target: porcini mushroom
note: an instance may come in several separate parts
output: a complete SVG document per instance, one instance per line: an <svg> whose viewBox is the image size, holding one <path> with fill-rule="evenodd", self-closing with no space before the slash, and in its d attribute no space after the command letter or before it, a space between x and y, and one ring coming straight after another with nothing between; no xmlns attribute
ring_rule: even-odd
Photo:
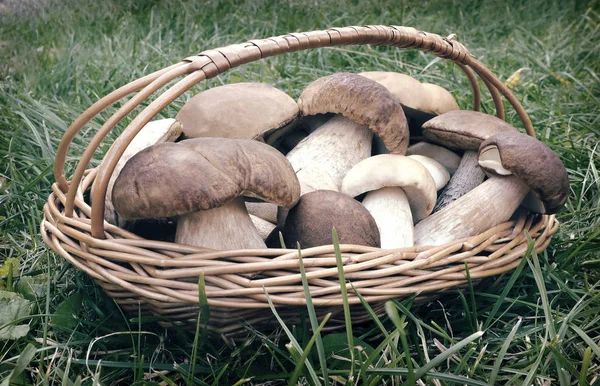
<svg viewBox="0 0 600 386"><path fill-rule="evenodd" d="M477 151L481 143L486 139L498 133L508 131L518 132L516 128L502 120L494 116L474 111L456 110L439 115L423 124L423 135L433 142L449 148L464 150L460 165L443 191L439 195L434 212L439 211L477 186L483 181L485 175L478 165L477 160Z"/></svg>
<svg viewBox="0 0 600 386"><path fill-rule="evenodd" d="M123 228L127 226L126 222L118 217L118 215L114 208L112 201L112 189L116 180L127 161L140 151L148 147L159 143L175 141L182 133L181 128L172 124L176 121L171 118L152 121L145 125L129 144L117 163L109 180L105 200L105 205L104 216L106 221L114 225L117 225Z"/></svg>
<svg viewBox="0 0 600 386"><path fill-rule="evenodd" d="M354 166L347 174L343 181L341 191L352 197L368 192L362 203L375 219L381 236L381 247L387 249L409 247L413 245L413 229L414 223L429 215L434 208L437 191L434 180L426 168L419 162L406 156L387 154L382 154L365 159Z"/></svg>
<svg viewBox="0 0 600 386"><path fill-rule="evenodd" d="M197 94L187 101L176 116L177 124L181 125L185 138L218 137L240 139L255 139L270 144L277 142L287 131L299 112L296 102L284 92L270 85L261 83L235 83L212 88Z"/></svg>
<svg viewBox="0 0 600 386"><path fill-rule="evenodd" d="M272 147L257 141L219 138L197 138L174 143L164 143L147 148L130 159L123 169L113 188L113 202L120 216L128 219L178 216L175 242L219 249L265 248L265 244L253 224L245 208L243 195L247 195L287 207L294 205L298 201L300 188L292 168L282 154Z"/></svg>
<svg viewBox="0 0 600 386"><path fill-rule="evenodd" d="M376 82L356 74L346 73L339 73L318 79L309 85L302 93L298 101L302 114L307 115L321 114L330 112L338 114L324 124L302 141L286 155L297 174L302 187L302 194L319 189L333 189L338 190L344 176L356 163L370 156L373 131L379 135L392 154L404 154L408 145L408 129L402 108L390 92Z"/></svg>
<svg viewBox="0 0 600 386"><path fill-rule="evenodd" d="M411 137L418 137L422 135L421 128L422 124L428 120L438 115L451 111L460 109L453 96L445 89L437 85L429 83L422 83L415 79L407 75L395 72L372 71L370 72L362 72L358 74L364 76L379 83L388 89L396 98L401 103L409 125Z"/></svg>
<svg viewBox="0 0 600 386"><path fill-rule="evenodd" d="M408 147L406 154L407 156L412 155L420 155L428 157L435 160L444 166L448 171L451 177L455 173L461 161L461 157L452 151L444 147L432 144L431 143L422 141Z"/></svg>
<svg viewBox="0 0 600 386"><path fill-rule="evenodd" d="M555 213L565 203L569 190L568 176L564 166L556 154L541 142L534 138L517 132L498 133L482 143L479 152L482 167L490 174L490 178L477 187L449 205L415 225L415 244L421 246L432 246L439 245L458 239L475 235L508 220L531 190L540 203L536 206L543 213Z"/></svg>
<svg viewBox="0 0 600 386"><path fill-rule="evenodd" d="M357 201L341 193L329 190L318 190L303 195L295 206L290 210L282 231L285 242L288 247L295 248L297 242L303 248L332 244L331 232L334 226L338 234L340 244L353 244L380 247L380 238L378 228L371 214Z"/></svg>
<svg viewBox="0 0 600 386"><path fill-rule="evenodd" d="M298 105L292 98L282 91L270 85L261 83L235 83L212 88L199 93L187 101L176 116L177 124L182 128L185 138L214 137L241 139L252 139L276 146L284 136L293 132L296 128L295 122L299 112ZM249 213L268 221L262 214L266 211L276 213L278 206L268 203L261 203L255 205L247 206ZM265 226L257 222L255 226Z"/></svg>
<svg viewBox="0 0 600 386"><path fill-rule="evenodd" d="M435 182L436 188L438 191L444 187L448 182L450 178L450 175L447 169L441 164L435 160L431 158L425 156L419 155L409 155L407 157L415 160L422 164L427 170L430 174Z"/></svg>

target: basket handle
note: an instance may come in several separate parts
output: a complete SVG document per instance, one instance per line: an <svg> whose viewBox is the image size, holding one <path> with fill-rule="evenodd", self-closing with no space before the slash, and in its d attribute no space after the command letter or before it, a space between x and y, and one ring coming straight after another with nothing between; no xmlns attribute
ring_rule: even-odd
<svg viewBox="0 0 600 386"><path fill-rule="evenodd" d="M359 44L369 44L419 49L456 63L465 73L473 89L475 110L479 109L480 96L476 78L473 71L484 81L493 98L498 117L505 118L500 93L507 99L517 113L528 135L535 135L530 119L522 106L508 88L487 68L473 57L465 47L454 39L453 35L446 38L410 27L394 26L370 26L345 27L301 33L296 33L227 46L202 52L183 61L134 81L111 93L94 104L75 120L63 136L55 160L54 174L59 188L66 193L65 215L72 218L77 190L90 160L106 135L132 110L163 86L181 76L187 75L153 101L139 114L132 121L115 141L100 164L92 189L91 233L94 238L104 238L104 216L105 196L109 179L119 159L135 135L157 114L179 96L202 80L212 78L234 67L270 56L312 48ZM141 90L110 117L97 132L84 152L69 184L64 174L64 167L69 146L77 133L100 112L117 101L138 90Z"/></svg>

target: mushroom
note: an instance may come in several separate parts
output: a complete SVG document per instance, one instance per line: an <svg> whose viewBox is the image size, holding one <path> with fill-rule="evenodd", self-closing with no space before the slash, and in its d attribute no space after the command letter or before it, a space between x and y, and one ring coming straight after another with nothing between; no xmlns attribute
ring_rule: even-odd
<svg viewBox="0 0 600 386"><path fill-rule="evenodd" d="M431 158L425 156L419 155L410 155L407 157L413 159L421 163L425 167L432 177L435 183L436 189L438 191L446 185L450 179L450 175L447 169L443 165Z"/></svg>
<svg viewBox="0 0 600 386"><path fill-rule="evenodd" d="M491 115L473 111L457 110L440 115L423 124L423 132L425 137L436 143L451 148L465 150L459 166L449 182L439 196L434 212L439 211L452 202L479 185L483 180L485 175L477 163L477 151L481 143L486 139L498 133L508 131L518 132L516 128L502 120Z"/></svg>
<svg viewBox="0 0 600 386"><path fill-rule="evenodd" d="M285 135L296 129L296 118L299 112L298 105L292 98L282 91L270 85L261 83L237 83L211 88L196 95L186 102L176 117L177 125L181 127L186 138L215 137L242 139L254 139L275 146L280 142ZM262 203L254 205L247 206L249 213L268 221L268 218L262 217L262 212L277 212L277 206L269 203ZM257 226L265 226L257 222Z"/></svg>
<svg viewBox="0 0 600 386"><path fill-rule="evenodd" d="M343 178L349 169L360 161L370 156L373 132L379 135L391 153L404 154L408 144L408 130L403 110L392 94L376 82L356 74L346 73L338 73L314 81L303 91L298 101L301 112L305 115L321 114L330 112L338 114L332 118L299 143L287 156L298 176L303 194L314 190L325 189L339 190Z"/></svg>
<svg viewBox="0 0 600 386"><path fill-rule="evenodd" d="M538 213L553 214L559 211L566 201L569 191L569 179L564 165L560 159L554 152L541 142L533 137L519 133L508 132L498 134L488 139L481 144L479 152L479 164L489 176L497 175L501 176L513 174L530 186L531 190L522 204L531 210ZM528 163L523 161L526 152L534 152Z"/></svg>
<svg viewBox="0 0 600 386"><path fill-rule="evenodd" d="M569 190L568 176L564 166L556 154L541 142L534 138L517 132L498 133L482 143L479 150L480 164L491 177L474 189L436 213L423 220L415 226L415 244L421 246L436 246L458 239L475 235L508 220L531 190L538 203L535 207L542 213L554 213L560 209L566 200Z"/></svg>
<svg viewBox="0 0 600 386"><path fill-rule="evenodd" d="M117 213L114 208L112 201L112 189L116 180L127 161L141 150L158 143L175 141L182 134L181 128L172 124L176 121L171 118L169 119L163 119L152 121L145 125L129 144L117 163L109 180L105 200L105 205L104 216L106 221L110 223L124 228L134 226L131 224L127 224L124 220L119 218Z"/></svg>
<svg viewBox="0 0 600 386"><path fill-rule="evenodd" d="M339 192L328 190L318 190L303 195L295 206L289 212L282 233L287 246L294 248L298 242L303 249L323 245L332 244L331 232L334 226L338 234L340 244L353 244L380 247L380 235L375 221L369 212L357 201Z"/></svg>
<svg viewBox="0 0 600 386"><path fill-rule="evenodd" d="M193 245L216 249L265 248L265 244L253 224L245 208L243 195L247 195L287 207L294 205L299 197L300 187L293 170L283 155L272 147L258 141L220 138L197 138L174 143L164 143L147 148L130 159L123 169L113 188L113 202L120 216L128 219L179 216L175 238L176 243Z"/></svg>
<svg viewBox="0 0 600 386"><path fill-rule="evenodd" d="M271 233L277 226L273 223L256 216L249 213L249 216L253 224L257 230L262 240L265 241Z"/></svg>
<svg viewBox="0 0 600 386"><path fill-rule="evenodd" d="M373 71L359 73L359 75L369 78L379 83L388 89L396 98L401 104L407 119L410 130L410 136L414 138L422 136L421 127L424 122L438 115L445 113L449 111L458 110L459 106L453 96L445 89L437 85L429 83L422 83L415 79L407 75L394 72ZM376 141L377 145L377 154L381 154L385 149L379 149L379 145Z"/></svg>
<svg viewBox="0 0 600 386"><path fill-rule="evenodd" d="M282 136L293 128L291 124L297 116L299 111L297 104L292 98L282 91L267 84L259 83L237 83L211 88L196 95L187 101L176 116L177 124L181 125L185 138L216 137L243 139L255 139L272 145L280 140Z"/></svg>
<svg viewBox="0 0 600 386"><path fill-rule="evenodd" d="M344 178L341 190L344 194L354 197L367 192L362 203L374 218L381 235L381 247L387 249L409 247L413 245L413 224L430 214L435 204L436 196L436 188L434 180L426 168L419 162L406 156L387 154L382 154L365 159L354 166Z"/></svg>
<svg viewBox="0 0 600 386"><path fill-rule="evenodd" d="M448 171L451 177L455 173L461 161L461 157L447 148L422 141L408 147L406 155L420 155L428 157L435 160L444 166Z"/></svg>

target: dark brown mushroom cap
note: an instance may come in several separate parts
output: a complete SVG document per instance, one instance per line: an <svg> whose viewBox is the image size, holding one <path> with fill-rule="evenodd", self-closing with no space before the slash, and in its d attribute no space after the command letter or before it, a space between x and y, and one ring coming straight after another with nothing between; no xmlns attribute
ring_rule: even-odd
<svg viewBox="0 0 600 386"><path fill-rule="evenodd" d="M335 113L340 114L359 124L367 126L382 139L390 153L403 155L408 147L409 137L408 125L401 105L388 90L377 82L357 74L347 73L338 73L318 79L305 88L297 102L303 115L311 115L327 113Z"/></svg>
<svg viewBox="0 0 600 386"><path fill-rule="evenodd" d="M150 147L138 153L128 161L115 183L113 190L113 203L120 216L130 219L141 218L169 217L202 210L206 210L221 206L240 195L250 195L282 206L291 207L299 200L300 186L293 169L285 157L274 148L263 143L251 140L216 138L199 138L182 141L178 143L164 143Z"/></svg>
<svg viewBox="0 0 600 386"><path fill-rule="evenodd" d="M236 83L212 88L198 94L188 100L176 116L177 122L181 125L186 138L212 137L218 137L244 139L256 139L269 143L268 137L276 130L288 124L298 115L299 111L297 104L292 98L282 91L267 84L257 83Z"/></svg>
<svg viewBox="0 0 600 386"><path fill-rule="evenodd" d="M434 142L443 146L456 149L477 151L481 143L488 138L498 133L507 131L518 132L516 128L504 121L494 116L475 111L461 110L455 110L440 115L424 123L422 127L424 136Z"/></svg>
<svg viewBox="0 0 600 386"><path fill-rule="evenodd" d="M332 244L332 227L336 228L340 244L353 244L380 247L380 235L375 221L372 216L362 204L347 195L338 192L327 190L318 190L303 195L298 202L289 212L282 232L287 248L295 248L297 241L304 248Z"/></svg>
<svg viewBox="0 0 600 386"><path fill-rule="evenodd" d="M524 183L528 185L543 205L544 213L551 214L556 213L565 203L569 193L569 181L567 172L564 165L557 154L540 141L533 137L520 133L507 132L497 134L482 142L479 152L496 146L502 167L521 179ZM486 169L487 173L494 173L493 169Z"/></svg>

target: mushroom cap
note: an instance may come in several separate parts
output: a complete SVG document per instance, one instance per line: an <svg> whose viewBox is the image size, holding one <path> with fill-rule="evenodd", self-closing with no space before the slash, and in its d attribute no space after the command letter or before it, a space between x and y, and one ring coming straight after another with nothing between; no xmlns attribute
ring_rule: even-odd
<svg viewBox="0 0 600 386"><path fill-rule="evenodd" d="M332 227L336 228L340 244L353 244L380 247L380 235L375 221L367 209L363 207L361 203L348 196L338 192L327 190L318 190L303 195L295 206L290 210L282 231L286 245L290 248L295 248L297 241L302 248L307 248L332 244Z"/></svg>
<svg viewBox="0 0 600 386"><path fill-rule="evenodd" d="M186 138L215 137L246 139L256 139L269 143L269 137L278 129L288 125L300 113L296 102L284 92L267 84L257 83L236 83L212 88L198 94L188 100L176 116L177 122L181 125Z"/></svg>
<svg viewBox="0 0 600 386"><path fill-rule="evenodd" d="M444 147L425 142L418 142L407 149L406 155L422 155L434 159L443 165L452 176L458 168L462 158L452 151Z"/></svg>
<svg viewBox="0 0 600 386"><path fill-rule="evenodd" d="M253 140L214 138L199 138L182 141L178 143L163 143L145 149L137 154L128 161L115 183L113 190L113 203L120 216L130 219L178 216L187 213L210 209L221 206L238 196L247 195L290 208L297 202L300 192L300 186L292 167L284 156L271 146Z"/></svg>
<svg viewBox="0 0 600 386"><path fill-rule="evenodd" d="M552 214L557 212L565 203L569 193L569 181L567 172L564 165L558 156L553 151L540 141L533 137L520 133L507 132L494 135L482 143L479 150L479 164L487 173L495 175L503 175L512 174L516 176L529 186L538 201L528 205L532 209L542 213Z"/></svg>
<svg viewBox="0 0 600 386"><path fill-rule="evenodd" d="M433 178L436 185L436 189L439 191L441 189L449 182L450 178L450 173L442 164L435 160L429 157L421 155L410 155L406 157L416 160L424 166L428 171Z"/></svg>
<svg viewBox="0 0 600 386"><path fill-rule="evenodd" d="M405 112L407 116L415 116L422 117L424 112L428 115L428 119L447 112L460 109L453 96L445 89L437 85L429 83L422 83L415 79L407 75L394 72L372 71L370 72L362 72L358 74L364 76L379 83L388 89L405 108Z"/></svg>
<svg viewBox="0 0 600 386"><path fill-rule="evenodd" d="M306 87L297 102L303 115L330 113L342 114L347 118L361 125L365 125L382 139L387 149L394 154L404 154L408 146L409 134L407 122L401 105L385 87L376 82L358 74L346 73L338 73L317 79Z"/></svg>
<svg viewBox="0 0 600 386"><path fill-rule="evenodd" d="M347 174L342 183L341 192L350 196L355 197L363 193L376 190L385 187L401 187L405 192L408 199L413 217L415 223L432 213L437 197L437 191L435 182L429 172L422 164L415 160L405 156L389 154L382 154L365 159L354 166Z"/></svg>
<svg viewBox="0 0 600 386"><path fill-rule="evenodd" d="M123 221L119 221L112 203L112 189L117 178L127 161L138 152L147 147L162 142L172 142L182 135L181 129L178 125L174 125L175 119L171 118L149 121L132 140L127 147L119 159L108 182L107 190L105 198L105 205L104 216L106 221L112 224L122 227L126 225Z"/></svg>
<svg viewBox="0 0 600 386"><path fill-rule="evenodd" d="M422 127L424 136L434 142L443 146L456 149L477 151L481 143L488 138L498 133L507 131L518 132L517 129L508 123L494 116L475 111L461 110L457 110L442 114L424 123Z"/></svg>

